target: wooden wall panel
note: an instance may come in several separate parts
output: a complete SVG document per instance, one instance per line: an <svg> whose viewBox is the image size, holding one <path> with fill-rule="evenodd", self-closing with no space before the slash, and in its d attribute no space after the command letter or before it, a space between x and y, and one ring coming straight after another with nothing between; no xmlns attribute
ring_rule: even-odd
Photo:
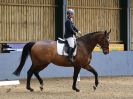
<svg viewBox="0 0 133 99"><path fill-rule="evenodd" d="M55 4L55 0L0 0L0 43L4 42L24 42L41 40L48 39L55 39L55 9L56 5Z"/></svg>
<svg viewBox="0 0 133 99"><path fill-rule="evenodd" d="M119 0L68 0L68 8L71 8L75 10L75 15L74 22L84 35L85 34L90 32L99 31L109 30L108 31L111 29L112 30L111 35L111 41L116 42L120 42L120 9L121 11Z"/></svg>

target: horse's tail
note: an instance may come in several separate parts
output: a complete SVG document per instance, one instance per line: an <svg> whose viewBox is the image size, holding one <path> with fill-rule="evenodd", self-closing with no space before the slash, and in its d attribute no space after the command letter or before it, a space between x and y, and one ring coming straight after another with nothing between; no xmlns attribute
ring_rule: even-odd
<svg viewBox="0 0 133 99"><path fill-rule="evenodd" d="M20 63L18 67L13 73L14 75L19 76L22 69L29 54L33 45L36 43L34 42L30 42L26 44L23 48L22 54L21 57Z"/></svg>

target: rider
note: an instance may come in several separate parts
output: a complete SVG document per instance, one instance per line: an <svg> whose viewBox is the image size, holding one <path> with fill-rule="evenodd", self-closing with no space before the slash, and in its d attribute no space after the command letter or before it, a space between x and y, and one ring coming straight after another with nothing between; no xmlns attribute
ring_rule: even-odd
<svg viewBox="0 0 133 99"><path fill-rule="evenodd" d="M68 9L67 12L67 19L65 23L65 33L64 37L67 41L69 45L68 52L69 56L68 56L71 62L72 61L73 62L74 61L73 56L74 48L76 40L75 39L76 33L80 33L81 35L81 33L75 26L73 22L74 12L74 10L72 9Z"/></svg>

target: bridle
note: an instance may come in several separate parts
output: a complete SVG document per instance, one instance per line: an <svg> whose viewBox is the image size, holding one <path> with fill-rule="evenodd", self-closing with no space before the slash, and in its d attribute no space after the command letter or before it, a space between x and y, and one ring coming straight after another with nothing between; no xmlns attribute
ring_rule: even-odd
<svg viewBox="0 0 133 99"><path fill-rule="evenodd" d="M106 45L106 38L105 38L102 45L97 44L99 45L96 46L103 50L109 50Z"/></svg>

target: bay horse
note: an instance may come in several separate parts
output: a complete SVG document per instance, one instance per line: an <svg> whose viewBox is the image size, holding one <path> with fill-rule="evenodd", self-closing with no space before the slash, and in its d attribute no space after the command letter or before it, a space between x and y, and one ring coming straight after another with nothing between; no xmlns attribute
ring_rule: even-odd
<svg viewBox="0 0 133 99"><path fill-rule="evenodd" d="M31 91L35 91L31 88L30 84L31 78L33 74L34 74L37 79L38 79L41 86L40 87L41 92L43 89L43 81L39 75L39 72L44 69L51 63L52 63L59 66L70 67L74 67L73 82L72 89L77 92L81 91L76 87L77 78L79 73L81 69L82 68L87 70L94 74L95 78L95 84L94 88L95 90L99 83L98 80L98 74L96 71L90 64L92 57L92 52L96 45L98 44L101 48L104 54L108 54L109 52L109 35L111 31L111 29L109 32L105 31L101 31L97 32L89 33L85 35L78 38L77 39L77 53L75 57L75 61L73 63L69 61L68 57L66 56L58 55L57 52L57 41L47 40L35 42L30 42L24 45L22 53L20 63L18 67L13 73L14 74L17 76L19 76L22 69L28 56L29 55L30 55L32 63L31 67L30 68L27 73L27 83L26 88Z"/></svg>

